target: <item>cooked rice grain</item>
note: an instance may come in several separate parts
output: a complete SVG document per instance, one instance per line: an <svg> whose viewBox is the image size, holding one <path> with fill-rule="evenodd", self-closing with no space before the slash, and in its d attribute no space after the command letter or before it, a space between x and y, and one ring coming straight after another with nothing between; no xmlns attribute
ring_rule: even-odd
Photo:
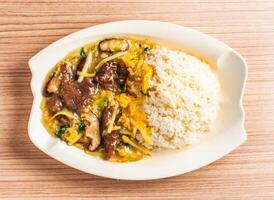
<svg viewBox="0 0 274 200"><path fill-rule="evenodd" d="M218 108L219 90L219 82L209 65L201 61L195 57L180 51L174 51L164 48L157 48L152 50L144 62L154 67L155 74L150 83L150 89L149 96L144 104L144 108L148 118L149 125L154 128L151 137L154 146L158 147L176 149L193 143L203 135L207 134L211 129L217 113Z"/></svg>

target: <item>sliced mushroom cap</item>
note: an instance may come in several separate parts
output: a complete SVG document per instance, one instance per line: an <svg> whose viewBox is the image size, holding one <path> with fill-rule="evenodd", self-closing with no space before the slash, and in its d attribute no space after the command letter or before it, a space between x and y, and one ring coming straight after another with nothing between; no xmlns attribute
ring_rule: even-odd
<svg viewBox="0 0 274 200"><path fill-rule="evenodd" d="M108 106L104 108L101 115L100 126L100 130L102 135L104 131L105 130L108 128L109 122L113 113L114 109L114 107L112 106Z"/></svg>
<svg viewBox="0 0 274 200"><path fill-rule="evenodd" d="M88 148L89 148L90 151L94 151L99 146L101 142L101 138L99 130L99 122L96 116L95 115L90 118L89 125L86 127L85 132L86 137L90 138L91 140L91 142Z"/></svg>
<svg viewBox="0 0 274 200"><path fill-rule="evenodd" d="M47 92L50 93L57 93L58 90L61 82L58 78L54 77L50 80L50 81L47 88Z"/></svg>
<svg viewBox="0 0 274 200"><path fill-rule="evenodd" d="M48 80L43 90L43 95L46 97L50 97L52 94L57 93L61 82L56 76L55 78L55 72Z"/></svg>
<svg viewBox="0 0 274 200"><path fill-rule="evenodd" d="M105 147L105 159L107 160L111 158L115 153L116 148L120 141L120 135L118 131L112 131L112 132L108 134L103 136Z"/></svg>
<svg viewBox="0 0 274 200"><path fill-rule="evenodd" d="M98 46L99 46L99 51L104 52L116 52L127 51L129 48L129 42L127 40L123 39L114 38L110 38L101 41Z"/></svg>

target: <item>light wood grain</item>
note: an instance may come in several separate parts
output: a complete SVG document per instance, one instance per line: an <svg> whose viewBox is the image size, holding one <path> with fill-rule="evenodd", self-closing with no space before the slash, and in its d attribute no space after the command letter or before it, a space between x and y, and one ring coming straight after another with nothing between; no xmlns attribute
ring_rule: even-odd
<svg viewBox="0 0 274 200"><path fill-rule="evenodd" d="M43 0L39 1L31 0L0 0L0 170L0 199L126 199L274 199L274 0L253 0L249 1L229 0L216 1L208 0L189 1L142 0L138 1L134 0L126 1L121 0L109 1L99 0L95 1L81 0ZM31 75L27 65L28 59L45 46L66 35L83 28L105 22L128 19L145 19L167 21L191 27L215 37L223 41L241 53L246 59L249 69L249 75L244 98L244 104L246 112L246 121L245 125L248 135L248 141L232 153L212 164L196 171L180 176L161 180L149 181L119 181L107 179L83 173L62 164L47 156L32 145L27 135L27 123L32 101L32 97L29 85Z"/></svg>

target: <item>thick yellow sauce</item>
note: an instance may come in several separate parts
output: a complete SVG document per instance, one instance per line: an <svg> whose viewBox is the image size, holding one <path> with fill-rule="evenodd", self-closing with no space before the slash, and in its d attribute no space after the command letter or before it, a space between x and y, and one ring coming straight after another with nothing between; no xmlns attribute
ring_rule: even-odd
<svg viewBox="0 0 274 200"><path fill-rule="evenodd" d="M120 56L119 59L122 59L127 67L127 69L132 76L140 77L139 85L140 89L140 95L134 96L127 93L115 93L101 89L93 98L90 108L87 113L94 109L100 112L100 102L104 99L108 101L114 101L118 102L121 109L121 116L118 121L119 125L128 131L125 135L134 139L137 133L141 134L144 139L144 143L151 146L150 136L152 128L148 126L146 115L142 108L142 104L146 96L145 94L148 89L148 84L149 80L153 74L152 68L144 63L145 56L148 50L156 47L156 44L147 40L132 38L126 38L130 43L130 48L125 54ZM141 159L149 153L145 153L147 150L142 144L137 148L127 143L124 147L122 146L117 148L115 155L111 157L110 161L123 162L135 161ZM59 68L62 63L67 62L71 63L73 67L75 66L80 57L81 51L84 49L87 53L92 49L96 51L94 53L96 57L99 53L97 49L98 42L94 42L86 44L82 47L72 51L62 60L55 65L53 69L49 73L46 79L52 75ZM60 126L59 122L55 117L53 120L52 115L45 105L48 98L44 98L41 104L41 108L43 112L42 121L43 124L49 133L54 137ZM102 147L93 152L90 151L80 143L77 142L72 145L85 151L85 152L94 156L104 157L104 152ZM102 54L100 59L102 60L106 55ZM101 60L98 60L97 63L93 63L92 65L96 65ZM94 73L94 71L88 71L88 73ZM86 139L83 134L82 140ZM143 147L144 151L141 151Z"/></svg>

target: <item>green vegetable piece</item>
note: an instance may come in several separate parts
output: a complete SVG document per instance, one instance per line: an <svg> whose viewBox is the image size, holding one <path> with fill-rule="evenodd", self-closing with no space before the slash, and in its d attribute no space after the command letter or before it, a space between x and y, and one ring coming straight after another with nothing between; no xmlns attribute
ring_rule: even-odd
<svg viewBox="0 0 274 200"><path fill-rule="evenodd" d="M80 56L82 57L86 57L86 53L84 47L82 47L80 51Z"/></svg>
<svg viewBox="0 0 274 200"><path fill-rule="evenodd" d="M100 98L96 100L96 104L97 104L100 110L101 110L106 106L107 100L104 98Z"/></svg>
<svg viewBox="0 0 274 200"><path fill-rule="evenodd" d="M121 92L125 92L126 90L126 85L124 84L119 84L118 86L118 90Z"/></svg>
<svg viewBox="0 0 274 200"><path fill-rule="evenodd" d="M56 137L60 138L70 126L71 125L65 124L67 125L61 125L58 131L55 133Z"/></svg>
<svg viewBox="0 0 274 200"><path fill-rule="evenodd" d="M78 132L83 132L85 129L86 125L82 122L80 122L77 127Z"/></svg>
<svg viewBox="0 0 274 200"><path fill-rule="evenodd" d="M144 50L145 52L149 50L150 48L146 46L145 48L144 46Z"/></svg>

